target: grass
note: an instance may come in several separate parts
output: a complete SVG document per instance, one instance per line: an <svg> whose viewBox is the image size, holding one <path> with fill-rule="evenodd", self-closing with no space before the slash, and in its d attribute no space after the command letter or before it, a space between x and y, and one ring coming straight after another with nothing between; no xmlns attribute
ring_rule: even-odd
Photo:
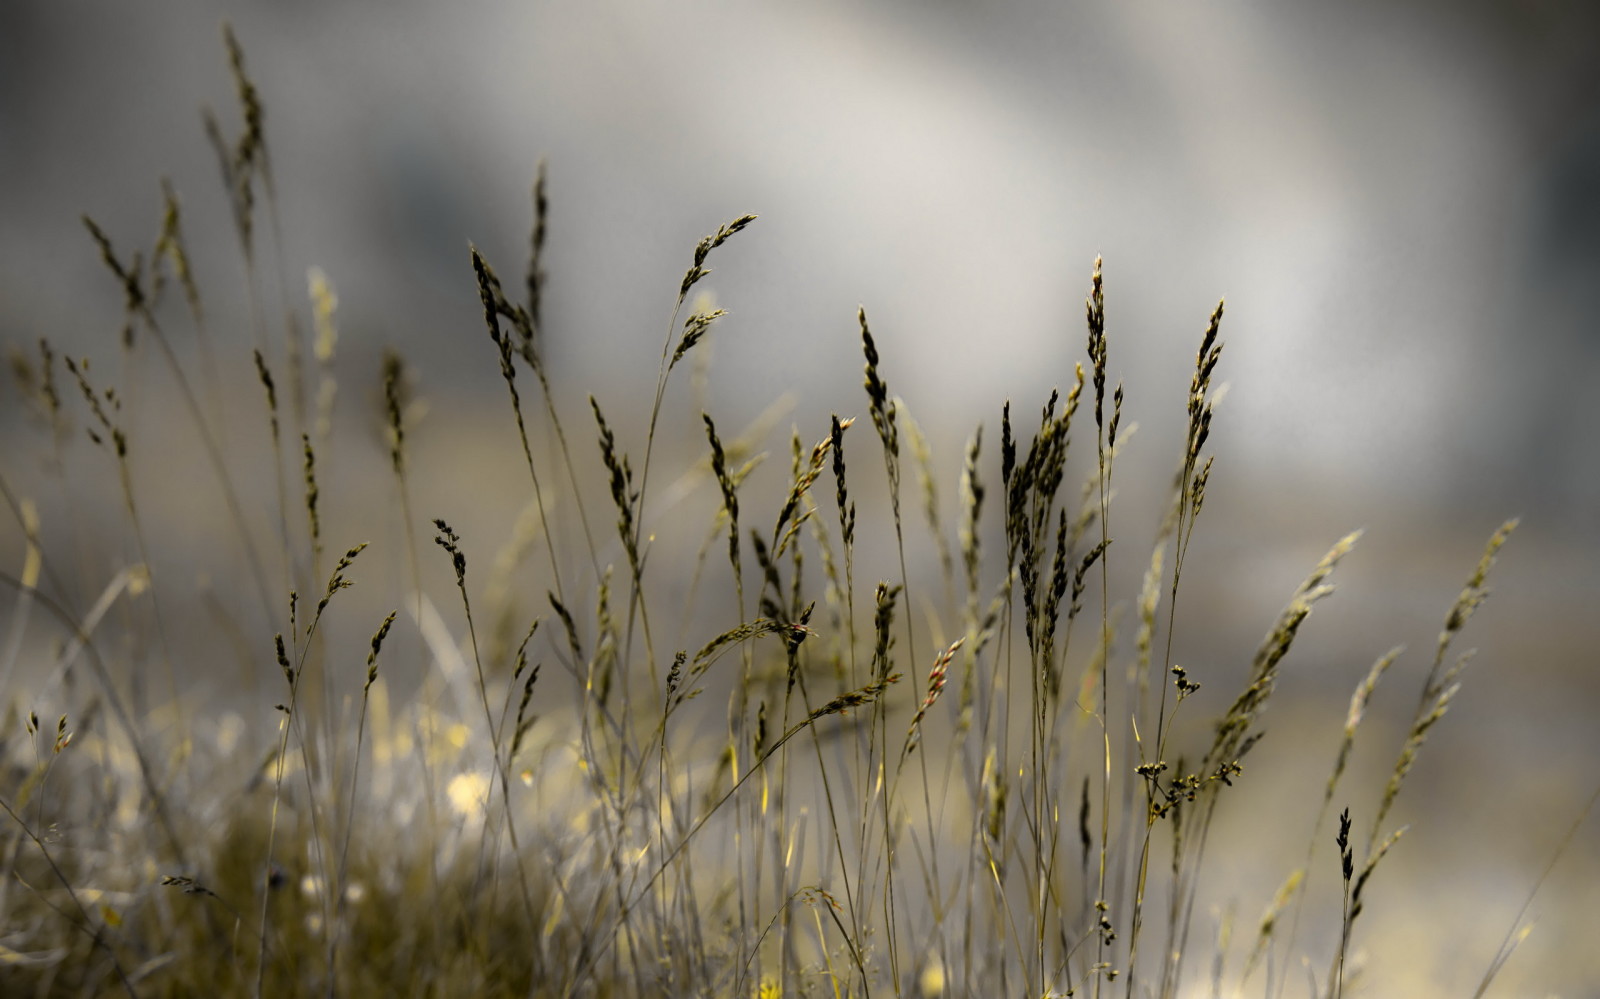
<svg viewBox="0 0 1600 999"><path fill-rule="evenodd" d="M876 441L836 413L791 436L787 471L747 432L734 437L701 412L704 440L665 442L662 412L724 313L692 293L756 216L739 216L692 247L669 314L646 426L614 425L601 398L573 398L544 367L548 182L538 169L529 264L515 294L476 247L462 264L482 303L485 377L497 363L527 480L528 515L485 571L486 542L414 507L415 372L389 351L374 382L388 476L368 477L343 502L400 511L401 536L324 540L338 342L336 299L326 274L312 274L310 349L284 280L263 103L232 33L224 33L243 121L236 138L207 114L245 268L258 402L228 402L218 369L236 362L192 276L178 196L164 184L161 233L148 252L125 252L90 219L87 230L125 302L124 363L155 348L207 465L178 486L218 506L237 562L219 613L242 636L245 688L277 721L266 732L187 693L200 664L178 662L187 611L181 582L157 575L136 472L158 443L128 431L123 394L100 374L112 360L62 358L46 339L12 357L18 387L41 433L27 450L66 495L87 496L113 474L130 555L86 594L66 567L108 562L48 548L15 443L0 482L23 552L6 644L0 986L7 995L1114 996L1390 994L1353 965L1373 878L1405 845L1389 814L1464 677L1456 641L1487 595L1487 575L1516 521L1496 530L1445 621L1386 785L1353 795L1341 783L1368 707L1402 654L1383 653L1355 690L1302 856L1258 923L1233 944L1208 939L1208 908L1230 892L1214 875L1217 817L1231 806L1298 634L1360 534L1336 540L1269 627L1237 692L1173 660L1183 573L1207 498L1224 306L1203 323L1187 398L1185 438L1153 551L1121 549L1114 471L1129 436L1098 259L1086 291L1086 354L1065 394L1052 393L1033 424L1001 405L998 461L980 425L965 444L952 540L932 442L888 383L895 370L859 311L865 406ZM250 419L268 434L271 489L244 489L236 477ZM693 453L681 479L703 503L692 512L660 495L667 452ZM346 601L366 587L393 604L348 640ZM1477 990L1481 996L1527 931L1519 912ZM409 698L387 675L397 653L424 665ZM1113 593L1111 560L1145 568L1138 593ZM395 552L388 581L364 575L368 545ZM723 623L675 649L674 626L708 618ZM174 347L173 324L193 328L195 357ZM68 458L103 451L109 472ZM701 536L698 558L669 559Z"/></svg>

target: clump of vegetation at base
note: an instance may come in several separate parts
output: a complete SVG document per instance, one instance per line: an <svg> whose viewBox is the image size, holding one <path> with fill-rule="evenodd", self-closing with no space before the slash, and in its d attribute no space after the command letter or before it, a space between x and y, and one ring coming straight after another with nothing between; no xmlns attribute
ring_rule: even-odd
<svg viewBox="0 0 1600 999"><path fill-rule="evenodd" d="M62 359L46 338L13 359L22 395L36 407L56 469L81 424L115 476L134 559L85 608L62 583L34 504L4 468L7 512L26 545L2 667L9 679L23 656L47 655L47 689L7 687L0 990L9 995L1175 996L1223 966L1196 926L1215 821L1242 780L1291 647L1359 533L1334 541L1266 632L1238 692L1172 659L1181 576L1207 500L1224 306L1201 325L1177 470L1154 551L1123 553L1112 483L1127 435L1100 260L1088 280L1086 359L1029 421L998 407L999 434L977 427L965 446L952 548L930 449L861 310L867 438L854 417L817 417L810 446L796 430L786 473L704 412L701 525L711 539L692 566L653 562L659 422L677 373L724 316L690 294L756 216L737 216L692 247L667 328L642 449L630 453L600 398L568 398L543 364L547 184L540 168L526 278L514 292L477 248L462 263L481 300L486 375L497 363L528 476L531 521L499 563L540 562L543 597L509 594L481 539L413 506L412 372L391 352L377 374L390 474L353 499L399 506L405 537L324 539L321 453L333 413L334 297L325 275L312 275L311 345L285 296L281 340L255 319L261 419L270 431L276 537L262 537L224 456L216 349L170 186L158 238L144 254L84 220L126 303L125 352L157 351L204 446L213 490L236 534L238 599L274 623L275 639L248 651L280 725L262 739L222 715L186 713L168 580L154 578L133 468L151 444L123 428L120 393L88 359ZM1370 882L1402 836L1387 818L1428 737L1455 698L1467 660L1454 643L1478 607L1513 520L1494 533L1443 626L1388 785L1355 801L1340 783L1369 702L1401 653L1383 653L1356 689L1303 857L1248 940L1237 984L1266 996L1349 992ZM279 238L263 103L233 34L224 32L244 124L235 138L207 114L253 298L264 299L262 233ZM325 633L348 588L385 585L362 577L368 545L401 551L407 570L361 648L334 647ZM727 625L687 648L662 644L714 555L725 547L728 588L699 595ZM392 704L384 666L398 640L428 651L420 694ZM1148 566L1124 628L1107 564L1114 556ZM943 578L906 572L919 507ZM882 544L899 571L880 581L857 573L869 546ZM1209 742L1180 738L1179 714L1215 714ZM887 508L857 510L856 489L881 476ZM192 325L201 361L182 358L167 328ZM1306 994L1282 972L1305 956L1320 966ZM778 508L756 505L757 481L782 479ZM56 718L31 713L41 698L70 705ZM454 590L423 585L446 568ZM592 446L603 474L577 459Z"/></svg>

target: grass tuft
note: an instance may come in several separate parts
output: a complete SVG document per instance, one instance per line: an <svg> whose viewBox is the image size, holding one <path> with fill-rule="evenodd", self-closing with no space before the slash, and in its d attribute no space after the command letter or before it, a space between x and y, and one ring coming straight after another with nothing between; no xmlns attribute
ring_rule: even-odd
<svg viewBox="0 0 1600 999"><path fill-rule="evenodd" d="M206 114L244 265L246 316L198 288L191 228L168 182L153 246L122 253L92 219L83 222L124 306L123 363L160 352L216 487L181 486L196 510L216 505L241 569L207 595L212 616L240 635L247 690L200 693L191 648L194 595L147 530L138 486L160 471L141 393L110 387L100 372L145 370L109 359L61 358L85 411L68 413L49 341L12 352L12 373L32 416L45 479L0 483L24 547L1 671L9 699L3 762L0 993L21 995L860 996L1153 996L1296 993L1294 968L1317 968L1303 995L1354 994L1376 870L1408 852L1386 824L1426 741L1454 703L1469 657L1454 646L1487 598L1490 572L1516 521L1495 532L1446 617L1387 783L1351 806L1352 759L1368 713L1400 671L1398 647L1377 657L1351 695L1326 783L1305 782L1312 823L1303 864L1279 879L1252 938L1235 945L1232 915L1244 890L1218 876L1261 845L1212 834L1238 794L1311 616L1361 532L1336 541L1273 620L1230 699L1212 662L1189 657L1176 608L1212 471L1224 304L1206 319L1185 396L1182 443L1149 550L1134 543L1112 486L1140 401L1112 376L1103 263L1095 259L1085 303L1084 353L1031 419L1001 404L998 449L979 425L965 438L957 481L943 482L941 442L889 388L881 347L859 308L865 406L881 448L887 495L847 481L847 416L832 414L814 444L790 432L785 470L767 470L761 429L727 437L699 392L691 440L667 446L679 362L710 378L706 341L725 315L705 288L711 256L756 219L743 214L699 239L680 278L659 290L672 298L647 423L636 427L550 369L545 350L566 332L547 315L551 196L544 162L533 180L529 258L515 302L476 246L461 263L495 354L476 361L503 382L528 487L503 547L484 522L414 518L412 488L443 473L425 439L418 371L388 349L377 366L375 459L389 471L349 482L333 401L343 367L333 285L320 269L309 272L309 301L290 302L278 270L282 341L270 337L262 286L278 236L262 98L231 28L223 39L241 122L233 136ZM86 512L35 495L63 483L70 495L118 495L120 537L93 553L55 550L60 529L84 534ZM217 371L254 366L269 444L239 424ZM324 539L354 515L375 534L325 568ZM617 538L598 545L583 496L609 492ZM909 532L901 516L902 457L914 462L921 517ZM198 360L174 351L163 323L174 310L195 328ZM1526 933L1523 906L1477 990L1484 993ZM652 466L693 454L674 489L650 491ZM450 576L423 571L416 534L431 529ZM71 463L75 418L110 464ZM235 466L269 463L278 489L242 489ZM591 443L569 448L565 419L594 419ZM704 534L698 561L675 564L676 543ZM1078 409L1093 407L1094 436L1073 446ZM226 347L235 326L255 334L249 358ZM1278 825L1293 803L1274 799L1255 826ZM63 585L71 559L95 601ZM248 689L274 673L284 686L271 698ZM727 572L708 553L726 531ZM300 328L314 332L307 368Z"/></svg>

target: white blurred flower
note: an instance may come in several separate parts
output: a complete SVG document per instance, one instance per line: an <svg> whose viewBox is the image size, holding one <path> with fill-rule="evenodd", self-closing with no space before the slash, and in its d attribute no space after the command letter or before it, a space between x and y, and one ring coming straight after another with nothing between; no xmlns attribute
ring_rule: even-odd
<svg viewBox="0 0 1600 999"><path fill-rule="evenodd" d="M472 771L458 774L449 781L446 790L447 796L454 811L464 819L481 817L485 809L490 785L487 775L481 772Z"/></svg>

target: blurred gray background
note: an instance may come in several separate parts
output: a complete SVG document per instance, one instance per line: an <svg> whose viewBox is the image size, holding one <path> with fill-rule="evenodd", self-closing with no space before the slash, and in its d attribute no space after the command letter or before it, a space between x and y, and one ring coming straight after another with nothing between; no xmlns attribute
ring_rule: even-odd
<svg viewBox="0 0 1600 999"><path fill-rule="evenodd" d="M546 353L570 405L593 390L637 450L668 312L695 239L746 211L763 218L716 254L707 286L730 314L716 332L705 402L725 428L744 425L785 392L804 439L823 436L828 411L864 416L856 306L867 307L891 383L933 438L949 484L972 426L984 422L992 462L1003 398L1029 421L1083 353L1082 301L1095 255L1104 255L1112 374L1127 381L1129 417L1143 426L1127 455L1129 524L1154 524L1133 483L1165 481L1178 446L1192 355L1210 310L1226 295L1217 471L1196 543L1189 613L1199 656L1243 656L1316 557L1350 527L1368 528L1339 593L1307 627L1306 723L1288 706L1277 723L1304 735L1323 774L1349 691L1372 658L1399 641L1414 649L1374 724L1404 725L1436 629L1491 530L1509 515L1524 517L1467 643L1483 648L1455 710L1412 779L1419 815L1434 816L1407 859L1425 909L1475 907L1483 920L1460 944L1478 969L1563 828L1586 800L1600 747L1596 604L1600 596L1600 10L1585 2L1115 3L810 3L170 2L136 5L59 0L0 4L0 344L27 352L40 335L117 379L121 297L77 219L87 211L126 249L148 245L159 223L158 177L173 178L220 348L234 427L261 423L239 257L198 106L238 122L218 26L231 19L263 97L282 214L284 287L302 304L307 266L324 268L339 291L341 413L356 432L342 452L353 471L384 474L373 400L380 349L403 350L432 409L415 437L419 466L461 458L460 427L493 426L496 473L423 473L419 511L505 526L522 504L496 489L522 475L466 254L472 240L515 286L525 259L535 162L548 159L551 202ZM1593 931L1596 836L1590 825L1517 969L1570 995L1600 966L1575 948ZM186 572L226 572L178 491L153 505ZM8 381L0 408L5 472L25 487L42 463ZM331 494L330 549L372 513ZM668 424L698 447L691 405L679 396ZM1147 530L1133 533L1120 570L1136 585ZM877 453L865 418L853 438L864 477ZM0 549L20 559L21 539L8 519ZM1393 751L1386 745L1370 765L1380 781Z"/></svg>
<svg viewBox="0 0 1600 999"><path fill-rule="evenodd" d="M474 291L461 277L469 238L514 275L521 266L533 163L548 157L554 206L551 254L553 359L576 379L649 371L675 271L698 234L745 210L765 215L716 282L732 317L720 356L740 374L730 404L800 385L822 405L853 401L853 384L839 385L857 303L867 304L900 377L964 427L998 394L1032 398L1060 380L1081 339L1077 313L1093 256L1106 257L1117 367L1143 398L1167 402L1211 305L1229 297L1229 419L1251 431L1226 435L1240 472L1300 488L1473 511L1483 507L1575 516L1600 498L1593 439L1600 422L1583 391L1597 372L1600 227L1599 17L1581 3L1267 5L881 4L877 5L182 3L137 8L71 1L7 4L0 16L0 176L5 194L4 292L11 338L46 325L64 345L96 343L95 316L115 309L75 217L86 210L126 243L154 228L157 176L175 178L216 292L236 285L237 262L209 231L221 199L196 112L202 101L235 115L217 24L233 19L267 103L291 275L316 262L332 275L353 323L420 352L450 340Z"/></svg>

